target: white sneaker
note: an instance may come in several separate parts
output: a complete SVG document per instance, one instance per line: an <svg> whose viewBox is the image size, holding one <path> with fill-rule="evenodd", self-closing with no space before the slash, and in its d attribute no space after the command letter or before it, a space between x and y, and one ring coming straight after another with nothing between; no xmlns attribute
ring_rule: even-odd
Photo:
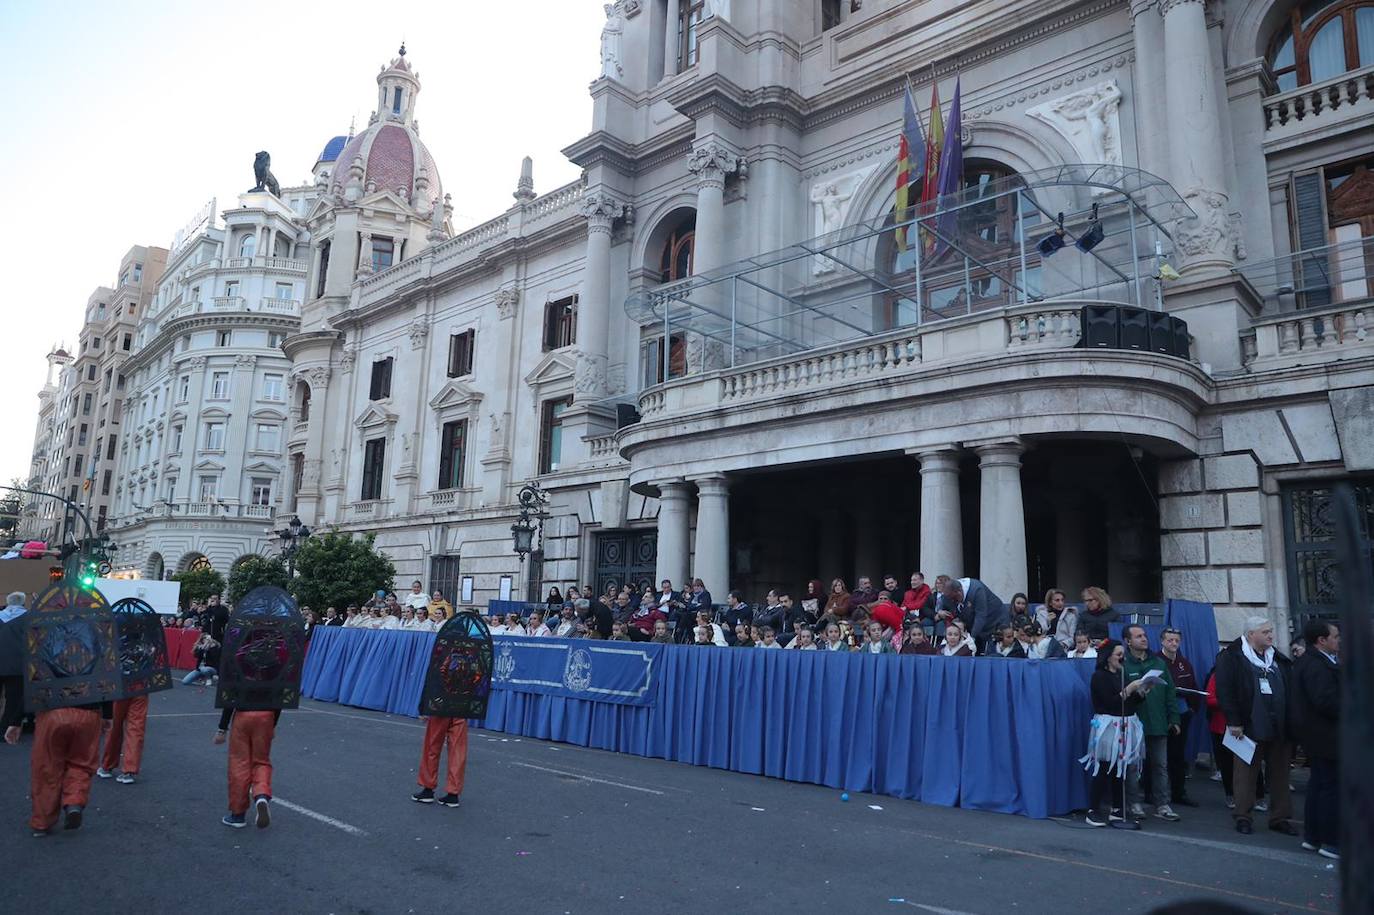
<svg viewBox="0 0 1374 915"><path fill-rule="evenodd" d="M123 773L123 772L115 778L117 783L126 785L135 783L136 779L135 775L128 773Z"/></svg>
<svg viewBox="0 0 1374 915"><path fill-rule="evenodd" d="M100 778L107 779L114 777L112 771L102 768L98 768L96 771L96 775Z"/></svg>
<svg viewBox="0 0 1374 915"><path fill-rule="evenodd" d="M1255 803L1252 809L1255 812L1263 813L1269 811L1268 801L1262 800Z"/></svg>
<svg viewBox="0 0 1374 915"><path fill-rule="evenodd" d="M1130 804L1130 815L1132 819L1141 820L1145 819L1147 815L1142 804L1138 803Z"/></svg>
<svg viewBox="0 0 1374 915"><path fill-rule="evenodd" d="M1211 781L1218 782L1222 781L1222 775L1219 769L1213 772L1210 778Z"/></svg>
<svg viewBox="0 0 1374 915"><path fill-rule="evenodd" d="M1301 846L1304 850L1313 851L1319 851L1319 846L1308 841L1305 840L1301 842Z"/></svg>
<svg viewBox="0 0 1374 915"><path fill-rule="evenodd" d="M1155 812L1155 817L1172 822L1177 821L1181 818L1177 813L1172 810L1171 806L1166 804L1157 806Z"/></svg>

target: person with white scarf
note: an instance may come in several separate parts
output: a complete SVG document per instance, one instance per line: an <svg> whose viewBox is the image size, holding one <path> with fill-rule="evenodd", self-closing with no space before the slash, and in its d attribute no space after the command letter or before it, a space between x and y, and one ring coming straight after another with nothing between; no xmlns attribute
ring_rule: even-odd
<svg viewBox="0 0 1374 915"><path fill-rule="evenodd" d="M1215 668L1217 699L1233 738L1247 737L1257 745L1248 764L1237 754L1234 763L1234 818L1236 830L1244 835L1253 832L1252 813L1256 799L1256 782L1262 762L1266 760L1271 777L1267 780L1271 795L1269 803L1269 829L1291 836L1299 835L1296 826L1291 822L1292 806L1287 774L1291 753L1287 715L1292 662L1273 647L1275 626L1271 620L1256 616L1246 620L1242 636L1231 643L1218 655Z"/></svg>
<svg viewBox="0 0 1374 915"><path fill-rule="evenodd" d="M940 650L941 655L947 657L957 656L962 657L973 656L976 652L976 646L971 636L967 635L957 621L950 621L947 625L945 631L945 643Z"/></svg>

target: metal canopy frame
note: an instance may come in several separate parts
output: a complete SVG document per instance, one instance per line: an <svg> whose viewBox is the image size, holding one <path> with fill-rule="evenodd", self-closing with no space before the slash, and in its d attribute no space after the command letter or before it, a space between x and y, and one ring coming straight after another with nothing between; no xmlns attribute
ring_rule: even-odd
<svg viewBox="0 0 1374 915"><path fill-rule="evenodd" d="M922 296L923 287L948 290L954 283L930 284L921 261L942 260L940 281L958 276L958 261L962 261L963 299L971 313L974 296L972 269L1003 284L1021 304L1056 298L1083 298L1085 293L1122 286L1136 305L1142 304L1140 260L1151 260L1172 240L1170 225L1195 214L1168 182L1142 170L1111 165L1073 164L1003 177L908 209L899 222L892 213L665 285L631 295L625 302L626 314L638 324L663 328L663 378L670 378L668 342L676 328L729 345L729 365L768 357L767 348L795 352L884 331L844 312L878 296L915 305L918 325L925 310L941 318L947 316ZM1057 271L1054 278L1070 284L1049 296L1042 291L1032 291L1027 235L1045 219L1053 226L1058 218L1035 192L1062 189L1078 202L1064 211L1066 241L1077 242L1092 213L1099 210L1104 239L1085 253L1095 266L1075 272L1105 277L1106 282L1073 281L1069 273ZM990 258L973 249L960 229L960 212L974 206L997 207L999 200L1015 195L1014 230L1005 241L1006 255ZM881 236L904 227L917 252L908 282L877 265ZM741 319L743 286L774 303L747 322ZM1153 245L1141 252L1140 230L1149 231ZM814 339L822 327L833 331L833 340ZM1126 258L1110 259L1124 244L1130 246ZM921 236L934 240L934 254L927 252ZM830 270L810 269L823 259ZM1049 258L1037 257L1036 269L1043 268Z"/></svg>

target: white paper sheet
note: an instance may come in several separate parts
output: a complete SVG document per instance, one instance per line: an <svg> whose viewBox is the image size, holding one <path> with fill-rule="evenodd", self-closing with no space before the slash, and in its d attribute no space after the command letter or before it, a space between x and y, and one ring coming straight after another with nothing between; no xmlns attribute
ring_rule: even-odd
<svg viewBox="0 0 1374 915"><path fill-rule="evenodd" d="M1252 762L1257 745L1254 741L1246 736L1238 738L1233 737L1228 729L1223 738L1223 745L1235 755L1244 761L1247 765Z"/></svg>

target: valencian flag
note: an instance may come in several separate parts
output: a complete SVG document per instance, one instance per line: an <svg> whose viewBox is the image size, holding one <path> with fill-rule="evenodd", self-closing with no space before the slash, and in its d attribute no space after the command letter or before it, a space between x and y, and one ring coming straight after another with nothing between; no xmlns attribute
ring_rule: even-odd
<svg viewBox="0 0 1374 915"><path fill-rule="evenodd" d="M948 128L944 138L943 151L940 158L936 189L936 199L956 194L962 190L964 176L961 131L961 103L960 82L956 76L956 85L950 112ZM936 231L940 237L937 248L947 246L954 237L957 227L957 210L948 210L936 219Z"/></svg>
<svg viewBox="0 0 1374 915"><path fill-rule="evenodd" d="M899 142L898 170L897 175L895 222L902 223L911 219L911 207L921 199L924 186L927 150L920 119L908 82L904 91L903 125ZM908 248L908 234L911 227L899 225L895 231L895 239L899 250L904 251Z"/></svg>
<svg viewBox="0 0 1374 915"><path fill-rule="evenodd" d="M933 82L929 133L926 138L925 153L925 164L920 201L924 206L937 198L938 175L943 153L945 134L938 88L938 82ZM926 251L930 251L934 241L933 236L924 233L923 240ZM923 205L922 212L926 211Z"/></svg>

